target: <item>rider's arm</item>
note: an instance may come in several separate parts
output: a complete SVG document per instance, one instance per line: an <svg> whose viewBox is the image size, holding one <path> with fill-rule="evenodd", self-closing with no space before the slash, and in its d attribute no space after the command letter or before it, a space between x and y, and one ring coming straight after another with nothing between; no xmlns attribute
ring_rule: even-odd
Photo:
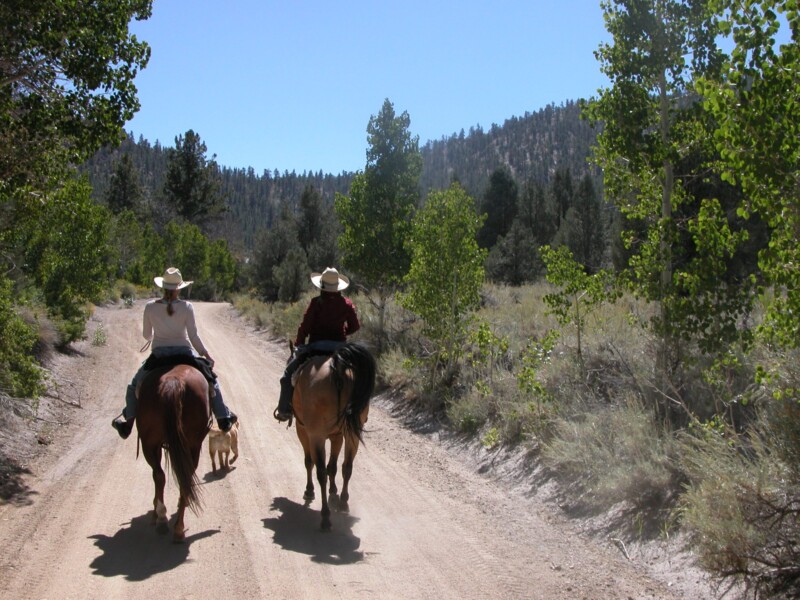
<svg viewBox="0 0 800 600"><path fill-rule="evenodd" d="M186 326L187 334L192 345L197 352L202 356L211 360L211 358L199 335L197 330L195 316L192 304L190 302L186 302L187 313L186 322Z"/></svg>
<svg viewBox="0 0 800 600"><path fill-rule="evenodd" d="M316 309L317 301L315 297L309 304L305 312L301 323L298 328L295 341L295 345L298 346L305 344L305 340L309 336L313 329L317 311Z"/></svg>
<svg viewBox="0 0 800 600"><path fill-rule="evenodd" d="M148 310L149 303L145 308L143 312L143 326L142 333L144 338L152 343L154 332L152 321L150 315L150 310Z"/></svg>
<svg viewBox="0 0 800 600"><path fill-rule="evenodd" d="M356 311L354 304L347 298L348 309L346 321L345 331L345 335L348 336L353 334L360 329L360 323Z"/></svg>

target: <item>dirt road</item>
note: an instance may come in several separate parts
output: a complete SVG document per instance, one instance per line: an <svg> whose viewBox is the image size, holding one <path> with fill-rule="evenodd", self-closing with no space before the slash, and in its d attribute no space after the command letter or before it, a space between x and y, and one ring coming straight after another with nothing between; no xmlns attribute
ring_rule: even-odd
<svg viewBox="0 0 800 600"><path fill-rule="evenodd" d="M32 465L25 496L0 508L0 597L17 599L210 598L396 598L400 599L571 598L677 598L666 584L653 580L612 545L600 546L581 538L550 508L481 475L432 438L410 432L391 416L385 401L375 398L363 446L356 459L351 487L350 514L333 513L333 532L319 530L319 499L307 508L302 499L305 480L302 453L295 433L271 419L286 350L247 329L227 304L195 303L202 337L215 359L226 401L241 417L240 458L229 473L214 476L205 446L199 469L204 507L199 516L187 512L187 542L178 546L151 526L153 485L146 461L136 458L136 435L122 442L109 425L122 406L125 386L145 355L139 353L142 302L130 309L114 306L98 309L90 325L90 341L99 327L108 342L104 346L83 342L59 370L63 391L81 402L69 425L59 429L46 453ZM170 476L165 496L171 512L177 504L177 489Z"/></svg>

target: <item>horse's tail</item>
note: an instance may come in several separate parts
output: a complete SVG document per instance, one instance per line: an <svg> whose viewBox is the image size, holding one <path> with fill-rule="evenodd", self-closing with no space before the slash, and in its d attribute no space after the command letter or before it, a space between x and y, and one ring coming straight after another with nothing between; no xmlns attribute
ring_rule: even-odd
<svg viewBox="0 0 800 600"><path fill-rule="evenodd" d="M333 357L333 369L341 383L344 379L346 371L351 370L353 374L352 391L343 416L343 429L345 434L352 433L362 442L362 435L363 425L361 421L361 413L368 405L374 390L376 373L376 363L370 352L362 345L355 343L346 343L338 348Z"/></svg>
<svg viewBox="0 0 800 600"><path fill-rule="evenodd" d="M168 455L172 468L173 474L179 486L180 492L188 507L196 514L200 508L199 487L199 480L195 472L195 464L183 430L182 415L186 389L185 381L177 377L169 377L161 381L159 385L159 394L166 404L166 442Z"/></svg>

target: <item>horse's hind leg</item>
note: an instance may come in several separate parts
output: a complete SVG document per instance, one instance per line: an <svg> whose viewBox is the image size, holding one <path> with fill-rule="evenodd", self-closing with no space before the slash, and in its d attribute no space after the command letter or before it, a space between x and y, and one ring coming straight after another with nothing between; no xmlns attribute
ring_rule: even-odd
<svg viewBox="0 0 800 600"><path fill-rule="evenodd" d="M326 531L331 530L330 509L326 492L327 482L327 472L325 462L325 439L314 444L311 448L311 457L316 470L321 496L322 503L321 512L321 530Z"/></svg>
<svg viewBox="0 0 800 600"><path fill-rule="evenodd" d="M314 464L312 460L308 436L305 428L298 424L296 430L299 441L300 440L304 453L304 464L307 476L307 482L303 497L307 506L315 497L313 482L313 468Z"/></svg>
<svg viewBox="0 0 800 600"><path fill-rule="evenodd" d="M176 512L176 519L173 531L173 542L176 543L184 542L186 529L184 519L186 507L186 501L182 492L179 499L177 514Z"/></svg>
<svg viewBox="0 0 800 600"><path fill-rule="evenodd" d="M336 483L337 465L343 442L343 437L340 433L330 437L331 444L330 451L330 455L327 466L327 471L329 495L329 501L333 504L335 509L337 507L339 498L338 493L338 489Z"/></svg>
<svg viewBox="0 0 800 600"><path fill-rule="evenodd" d="M349 482L352 475L354 460L358 450L359 440L353 436L348 436L345 446L345 450L344 459L342 465L342 473L343 483L339 503L339 510L346 512L349 511Z"/></svg>
<svg viewBox="0 0 800 600"><path fill-rule="evenodd" d="M153 504L154 508L153 521L157 526L159 532L164 533L167 529L167 510L164 501L164 492L166 480L166 476L161 466L162 452L161 445L153 447L143 447L143 453L147 462L151 467L155 490Z"/></svg>

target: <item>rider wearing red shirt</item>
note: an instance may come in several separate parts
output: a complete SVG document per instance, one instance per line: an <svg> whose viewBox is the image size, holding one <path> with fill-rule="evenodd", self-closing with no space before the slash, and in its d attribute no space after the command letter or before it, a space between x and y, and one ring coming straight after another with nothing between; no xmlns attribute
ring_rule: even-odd
<svg viewBox="0 0 800 600"><path fill-rule="evenodd" d="M281 392L278 406L274 412L274 417L279 421L288 421L292 416L291 400L293 393L292 376L302 362L314 351L325 353L335 351L346 339L360 328L355 306L350 299L341 295L341 291L349 287L349 279L341 274L334 268L328 268L322 273L311 273L311 282L321 290L319 295L311 300L298 329L295 341L297 349L292 359L287 366L281 381Z"/></svg>

